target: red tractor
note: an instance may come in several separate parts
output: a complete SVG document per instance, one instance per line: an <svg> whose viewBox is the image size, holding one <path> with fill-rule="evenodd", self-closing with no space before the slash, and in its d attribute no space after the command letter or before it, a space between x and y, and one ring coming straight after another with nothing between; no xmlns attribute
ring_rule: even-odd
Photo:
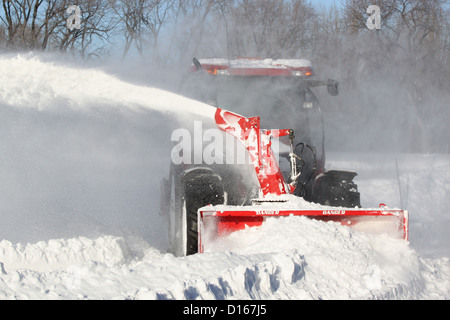
<svg viewBox="0 0 450 320"><path fill-rule="evenodd" d="M214 229L217 236L249 226L261 225L266 216L305 215L318 219L338 221L347 225L353 225L365 219L394 217L394 229L400 231L401 237L407 238L407 212L383 209L371 210L360 209L360 195L353 180L357 173L325 169L324 124L318 100L311 89L317 87L326 87L330 96L338 95L338 82L334 80L314 80L311 63L303 59L266 60L256 59L194 59L192 70L182 87L182 93L192 98L214 105L217 109L213 123L226 135L234 137L247 152L248 161L244 163L236 161L235 149L226 148L220 156L224 160L213 163L207 161L172 164L169 179L163 181L161 206L165 213L169 207L169 238L172 251L178 255L188 255L203 251L205 226ZM258 117L247 118L239 114L253 115L264 114L263 121ZM312 204L307 208L294 199ZM277 149L274 153L275 141Z"/></svg>

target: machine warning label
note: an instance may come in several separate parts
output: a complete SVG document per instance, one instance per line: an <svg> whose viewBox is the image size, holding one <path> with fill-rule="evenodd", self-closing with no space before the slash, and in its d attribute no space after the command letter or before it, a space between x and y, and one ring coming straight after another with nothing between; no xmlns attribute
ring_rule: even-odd
<svg viewBox="0 0 450 320"><path fill-rule="evenodd" d="M323 213L323 215L345 215L346 211L344 210L324 210Z"/></svg>
<svg viewBox="0 0 450 320"><path fill-rule="evenodd" d="M279 215L279 211L275 210L261 210L256 212L256 215Z"/></svg>

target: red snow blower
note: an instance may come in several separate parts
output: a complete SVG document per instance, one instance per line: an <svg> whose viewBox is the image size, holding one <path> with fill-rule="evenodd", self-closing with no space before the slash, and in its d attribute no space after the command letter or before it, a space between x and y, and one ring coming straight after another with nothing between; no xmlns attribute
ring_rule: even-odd
<svg viewBox="0 0 450 320"><path fill-rule="evenodd" d="M198 210L198 251L203 252L206 231L213 238L225 235L238 230L261 225L267 217L304 216L323 221L334 221L353 228L372 232L376 231L387 233L391 236L408 240L408 211L389 209L382 204L377 209L370 209L335 207L313 204L302 201L295 197L290 197L296 188L296 161L301 160L294 152L294 132L290 129L265 130L260 128L260 117L247 118L225 110L217 109L215 119L218 127L222 130L238 139L248 151L258 179L260 187L259 198L253 200L253 206L206 206ZM271 139L289 135L291 143L291 183L286 182L271 148Z"/></svg>

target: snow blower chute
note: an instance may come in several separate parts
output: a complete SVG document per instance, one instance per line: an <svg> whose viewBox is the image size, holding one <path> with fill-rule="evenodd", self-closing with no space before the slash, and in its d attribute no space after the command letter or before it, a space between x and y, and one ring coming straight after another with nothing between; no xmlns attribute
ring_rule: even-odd
<svg viewBox="0 0 450 320"><path fill-rule="evenodd" d="M232 206L220 205L203 207L198 210L198 252L204 252L206 243L209 237L219 237L238 230L261 225L267 217L302 216L325 221L334 221L353 228L371 232L386 233L394 237L408 240L408 212L404 210L390 209L381 204L379 208L370 209L337 207L323 205L307 202L300 197L294 195L295 189L300 187L298 181L297 162L302 160L294 151L294 132L290 129L276 129L268 130L260 128L260 117L247 118L231 112L217 108L215 116L216 124L220 129L233 136L244 145L250 156L259 184L259 197L253 200L251 206ZM289 181L285 180L271 146L271 139L289 135L291 151L289 155L291 163L291 173Z"/></svg>

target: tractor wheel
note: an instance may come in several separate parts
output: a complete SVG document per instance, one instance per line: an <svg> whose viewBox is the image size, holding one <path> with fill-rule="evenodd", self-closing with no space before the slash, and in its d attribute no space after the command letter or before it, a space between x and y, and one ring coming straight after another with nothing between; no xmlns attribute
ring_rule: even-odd
<svg viewBox="0 0 450 320"><path fill-rule="evenodd" d="M184 253L186 255L191 255L198 252L198 226L197 222L198 218L198 209L208 205L216 205L224 203L224 192L221 178L210 170L200 169L184 175L182 181L184 188L184 192L182 208L182 222L183 234L182 241Z"/></svg>
<svg viewBox="0 0 450 320"><path fill-rule="evenodd" d="M331 206L352 208L361 206L360 201L360 195L357 189L357 185L353 182L353 178L357 175L353 172L337 171L329 171L317 180L314 186L313 195L313 202Z"/></svg>

